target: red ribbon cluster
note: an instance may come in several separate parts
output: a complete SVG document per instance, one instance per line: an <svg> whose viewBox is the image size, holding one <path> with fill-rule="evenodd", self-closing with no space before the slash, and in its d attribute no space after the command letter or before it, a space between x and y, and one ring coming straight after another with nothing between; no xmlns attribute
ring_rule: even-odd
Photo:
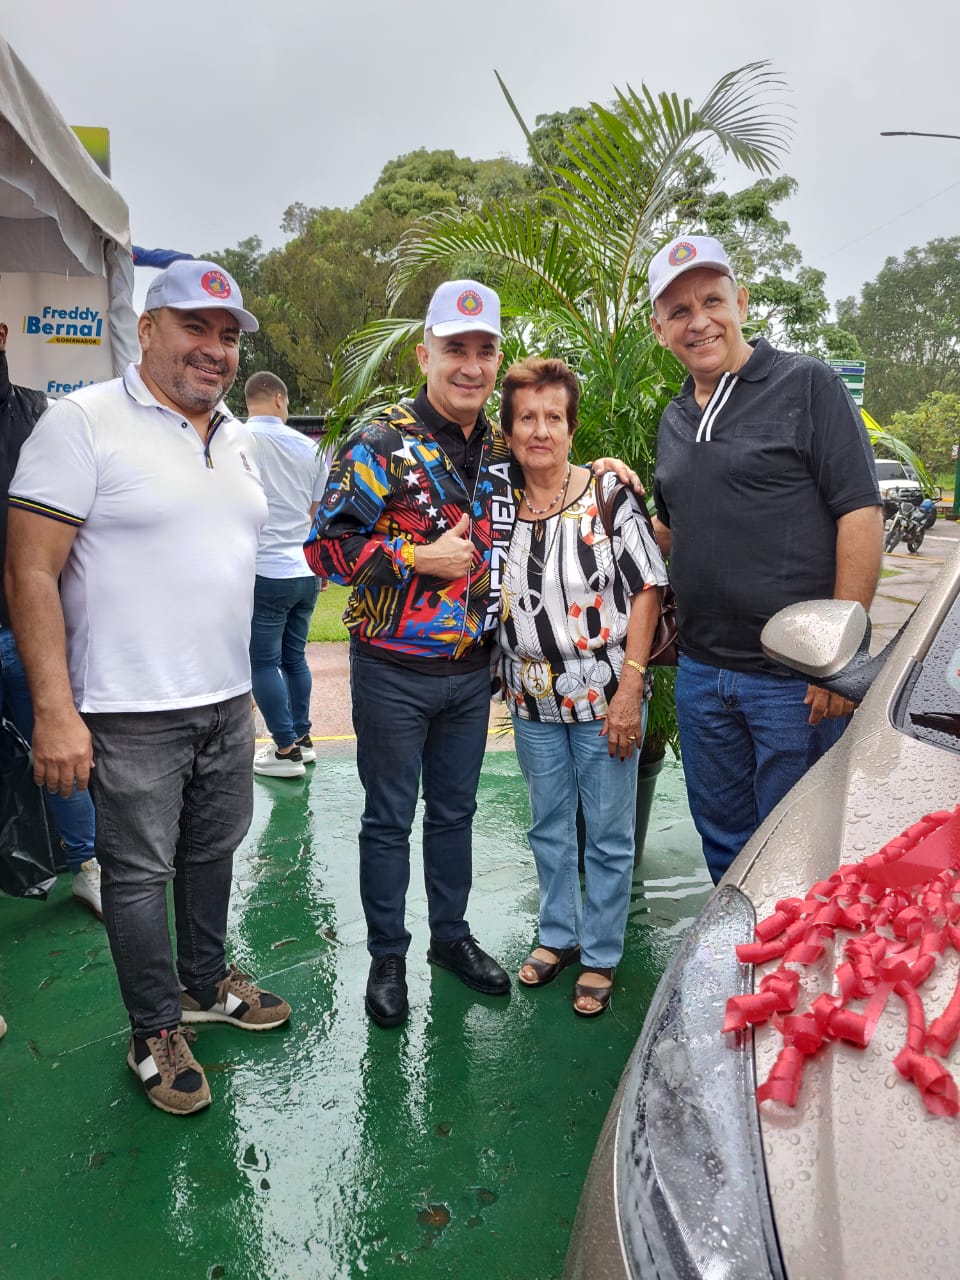
<svg viewBox="0 0 960 1280"><path fill-rule="evenodd" d="M804 896L780 900L773 914L755 926L756 941L736 947L739 961L759 965L778 960L778 966L762 978L753 994L728 998L723 1032L740 1032L749 1024L771 1023L782 1036L784 1045L766 1081L757 1090L758 1101L772 1100L795 1106L806 1059L835 1039L864 1048L869 1044L891 991L905 1003L908 1027L906 1044L894 1060L894 1067L917 1087L926 1108L935 1115L952 1116L960 1111L957 1083L939 1058L946 1058L960 1033L960 981L944 1011L927 1026L919 988L930 977L947 947L960 951L960 806L928 815L859 863L842 866L828 879L814 884ZM851 934L842 945L843 958L834 973L839 994L819 993L804 1012L797 1012L801 969L817 961L839 930ZM849 1006L864 1000L860 1010Z"/></svg>

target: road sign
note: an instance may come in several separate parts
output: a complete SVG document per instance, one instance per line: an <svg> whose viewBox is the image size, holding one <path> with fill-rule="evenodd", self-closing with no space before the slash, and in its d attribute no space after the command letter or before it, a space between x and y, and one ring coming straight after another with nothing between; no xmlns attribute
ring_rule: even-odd
<svg viewBox="0 0 960 1280"><path fill-rule="evenodd" d="M856 405L862 408L865 374L865 361L838 359L829 359L825 362L837 372L847 387Z"/></svg>

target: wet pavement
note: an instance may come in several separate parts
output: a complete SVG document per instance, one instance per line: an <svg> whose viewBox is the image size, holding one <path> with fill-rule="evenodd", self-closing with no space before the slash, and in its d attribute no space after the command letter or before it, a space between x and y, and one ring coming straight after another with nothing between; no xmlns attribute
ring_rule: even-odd
<svg viewBox="0 0 960 1280"><path fill-rule="evenodd" d="M872 633L871 652L875 653L895 635L936 576L945 561L960 544L960 527L957 522L940 519L926 535L918 554L910 555L903 543L891 554L883 556L883 567L890 575L881 578L871 611Z"/></svg>
<svg viewBox="0 0 960 1280"><path fill-rule="evenodd" d="M369 1025L362 1008L367 959L356 879L356 833L362 801L354 764L343 646L313 646L321 756L302 781L256 779L255 822L237 857L228 944L232 959L293 1002L291 1025L259 1036L219 1027L202 1028L195 1048L211 1083L213 1106L193 1118L171 1118L150 1107L125 1064L125 1019L102 926L74 902L63 877L46 903L0 899L0 1008L11 1028L0 1046L0 1193L5 1210L0 1235L0 1276L34 1280L102 1280L143 1270L156 1280L263 1280L462 1276L470 1280L549 1280L559 1277L582 1181L605 1113L663 965L711 890L685 803L680 766L669 762L660 776L646 849L635 876L626 943L610 1013L594 1022L571 1013L572 969L543 991L513 988L508 998L481 998L426 962L425 898L415 843L408 911L414 939L409 958L411 1018L393 1032ZM482 776L470 924L480 941L514 973L535 939L537 890L524 834L528 805L508 736L493 734ZM873 611L876 644L895 630L956 541L957 528L940 522L918 556L892 556Z"/></svg>
<svg viewBox="0 0 960 1280"><path fill-rule="evenodd" d="M219 1026L201 1028L195 1051L208 1072L214 1105L194 1117L172 1118L150 1107L125 1064L125 1019L102 926L73 902L63 877L47 902L0 901L0 1007L11 1026L0 1046L2 1117L0 1276L34 1280L110 1278L142 1270L157 1280L177 1277L259 1279L460 1275L511 1280L547 1280L560 1274L580 1188L602 1120L663 964L710 891L675 765L661 774L648 845L633 890L627 945L610 1012L596 1022L575 1017L571 1010L573 968L541 992L514 988L508 998L480 997L426 962L425 898L415 852L408 912L414 939L409 958L411 1017L406 1027L388 1032L370 1025L362 1009L367 959L356 879L356 836L361 802L350 743L326 744L305 782L257 779L254 825L238 856L227 944L233 959L293 1002L291 1026L258 1036ZM480 941L515 973L535 938L537 884L525 840L526 794L510 747L489 751L482 778L470 923Z"/></svg>

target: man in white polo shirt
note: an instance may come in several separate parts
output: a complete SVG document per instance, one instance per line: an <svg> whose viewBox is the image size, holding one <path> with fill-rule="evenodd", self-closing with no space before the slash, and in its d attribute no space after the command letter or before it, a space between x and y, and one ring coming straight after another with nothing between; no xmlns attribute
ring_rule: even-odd
<svg viewBox="0 0 960 1280"><path fill-rule="evenodd" d="M213 262L177 261L153 280L138 327L143 358L119 379L83 388L51 406L26 442L10 490L6 584L13 624L33 698L36 781L63 795L89 784L96 810L105 923L132 1032L127 1059L154 1105L172 1114L189 1114L208 1105L211 1093L181 1023L219 1021L256 1031L286 1022L291 1008L226 963L225 939L233 854L251 822L253 740L248 647L257 542L267 510L249 434L222 403L236 376L241 332L258 329L233 279ZM176 922L176 958L169 942L166 889L172 879Z"/></svg>
<svg viewBox="0 0 960 1280"><path fill-rule="evenodd" d="M257 560L250 651L254 697L272 738L254 757L253 772L267 776L296 778L305 776L305 765L317 759L310 733L311 672L304 653L320 583L306 561L303 550L330 469L326 456L310 438L286 424L290 405L286 384L272 372L259 371L248 379L243 389L249 417L247 424L254 436L258 466L268 505L268 518L261 531Z"/></svg>

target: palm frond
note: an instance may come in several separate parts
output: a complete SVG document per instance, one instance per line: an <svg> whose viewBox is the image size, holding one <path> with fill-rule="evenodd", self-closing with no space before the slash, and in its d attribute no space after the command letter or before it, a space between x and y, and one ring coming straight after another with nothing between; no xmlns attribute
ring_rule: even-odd
<svg viewBox="0 0 960 1280"><path fill-rule="evenodd" d="M482 258L486 277L499 285L510 280L514 311L535 301L538 306L565 311L573 324L581 322L578 301L589 291L593 282L585 267L581 246L557 223L548 219L536 204L516 208L503 201L484 204L479 212L464 215L456 211L443 211L419 220L402 238L388 287L388 298L393 304L410 282L428 265L445 264L466 257ZM504 310L510 315L510 297Z"/></svg>
<svg viewBox="0 0 960 1280"><path fill-rule="evenodd" d="M498 71L494 68L494 74L514 117L525 137L531 156L536 164L548 179L551 175L551 169L538 146L534 137L519 111L513 98Z"/></svg>
<svg viewBox="0 0 960 1280"><path fill-rule="evenodd" d="M937 488L934 478L918 455L907 443L880 426L866 411L860 410L872 446L881 456L894 457L911 465L916 472L925 495L935 493Z"/></svg>
<svg viewBox="0 0 960 1280"><path fill-rule="evenodd" d="M595 268L611 281L615 318L634 305L643 287L645 261L661 223L671 207L677 175L694 150L712 141L750 168L768 172L785 146L789 131L783 116L770 116L762 95L784 84L764 62L748 64L718 81L699 108L673 94L654 95L649 89L618 91L615 110L592 104L591 118L572 129L561 149L569 163L555 171L557 186L544 196L556 208L560 221L592 248Z"/></svg>
<svg viewBox="0 0 960 1280"><path fill-rule="evenodd" d="M387 317L369 323L349 337L336 352L331 398L338 401L359 403L369 395L374 382L385 360L397 351L409 352L418 340L423 324L422 319Z"/></svg>
<svg viewBox="0 0 960 1280"><path fill-rule="evenodd" d="M715 84L697 110L696 115L703 129L709 130L721 147L750 169L770 174L777 166L780 157L787 149L793 125L792 116L785 111L769 114L768 99L770 95L782 95L788 87L783 78L771 70L768 61L755 61L725 75Z"/></svg>

